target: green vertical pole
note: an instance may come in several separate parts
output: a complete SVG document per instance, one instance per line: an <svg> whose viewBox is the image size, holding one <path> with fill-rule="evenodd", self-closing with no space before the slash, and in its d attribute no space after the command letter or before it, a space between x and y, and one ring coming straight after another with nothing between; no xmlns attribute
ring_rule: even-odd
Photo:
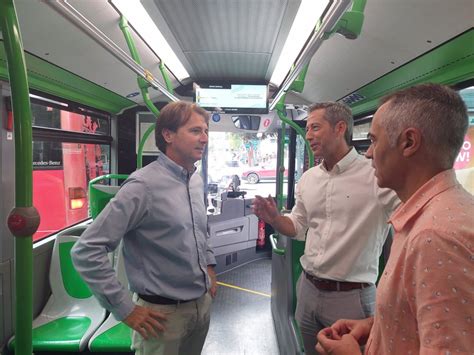
<svg viewBox="0 0 474 355"><path fill-rule="evenodd" d="M286 125L283 120L281 123L281 132L279 144L280 146L280 153L278 162L277 167L277 179L278 183L276 191L277 199L277 206L279 211L282 211L284 203L283 202L284 197L283 196L283 179L284 175L282 169L284 165L284 153L285 147L286 129Z"/></svg>
<svg viewBox="0 0 474 355"><path fill-rule="evenodd" d="M29 92L23 48L15 8L12 0L0 0L1 27L6 53L10 84L12 95L12 103L14 118L15 148L15 204L18 209L27 209L32 207L32 132L31 111L29 97ZM15 232L11 229L17 220L22 223L17 223L17 227L25 221L21 213L17 214L11 214L8 221L10 229L15 236L15 292L16 298L15 307L16 323L15 327L16 345L15 354L26 355L32 354L32 235L36 230L28 230L28 235L20 235L17 228Z"/></svg>
<svg viewBox="0 0 474 355"><path fill-rule="evenodd" d="M161 60L159 65L160 71L164 80L168 91L173 94L174 92L174 90L170 79L166 71L165 65L164 64L162 60Z"/></svg>
<svg viewBox="0 0 474 355"><path fill-rule="evenodd" d="M128 23L126 19L122 16L120 20L119 26L124 36L132 57L137 64L142 64L137 50L135 46L132 38L128 29ZM146 105L151 112L158 118L160 113L149 97L148 89L149 83L141 77L137 76L138 85L141 91L142 96ZM140 141L138 150L137 155L137 169L142 168L142 159L144 146L146 141L150 135L155 129L156 123L148 128ZM161 67L162 64L160 64L160 70L161 70L167 87L169 92L173 93L171 83L169 79L164 71Z"/></svg>
<svg viewBox="0 0 474 355"><path fill-rule="evenodd" d="M308 156L309 163L309 167L314 167L314 154L311 149L309 142L305 139L305 131L294 122L286 117L286 111L284 102L286 98L286 94L282 96L279 102L275 107L277 111L279 117L281 121L290 126L302 137L305 144L306 151Z"/></svg>

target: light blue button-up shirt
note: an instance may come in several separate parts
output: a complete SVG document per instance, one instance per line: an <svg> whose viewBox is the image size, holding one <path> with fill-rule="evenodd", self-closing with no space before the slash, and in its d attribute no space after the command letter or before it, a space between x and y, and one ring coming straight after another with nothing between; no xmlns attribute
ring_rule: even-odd
<svg viewBox="0 0 474 355"><path fill-rule="evenodd" d="M134 306L126 286L119 283L107 254L116 249L122 239L124 261L130 290L140 294L157 295L178 300L187 300L199 298L210 288L210 281L207 271L207 265L216 265L212 248L208 245L207 218L204 200L203 183L200 176L189 172L171 160L164 154L160 154L156 161L133 173L122 186L116 195L87 229L72 250L72 256L75 267L103 306L115 315L117 319L122 320L130 314Z"/></svg>

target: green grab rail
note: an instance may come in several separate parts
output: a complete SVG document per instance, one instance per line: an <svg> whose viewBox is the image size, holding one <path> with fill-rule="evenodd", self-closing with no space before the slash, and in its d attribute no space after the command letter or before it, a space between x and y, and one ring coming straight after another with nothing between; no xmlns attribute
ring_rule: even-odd
<svg viewBox="0 0 474 355"><path fill-rule="evenodd" d="M304 130L291 120L287 118L285 106L286 94L284 94L276 105L275 108L279 118L282 122L282 132L283 132L280 143L282 145L281 149L282 153L284 149L285 125L288 125L294 129L303 139L308 157L309 165L310 168L314 166L314 154L311 149L309 142L305 138L306 135ZM283 174L282 163L280 160L278 163L279 184L277 187L277 207L280 212L283 207ZM309 64L309 62L303 69L295 81L291 84L290 89L296 91L301 92L304 87L305 76L306 76ZM284 255L285 251L284 249L277 249L275 240L271 239L272 249L277 255ZM280 159L284 159L281 156ZM277 253L276 250L280 251Z"/></svg>
<svg viewBox="0 0 474 355"><path fill-rule="evenodd" d="M95 219L110 200L113 196L112 191L103 191L98 188L94 186L97 182L108 179L118 179L125 180L130 176L126 174L107 174L95 178L89 181L88 185L89 205L91 217ZM106 186L105 184L100 186Z"/></svg>
<svg viewBox="0 0 474 355"><path fill-rule="evenodd" d="M91 215L94 219L104 206L102 204L108 199L105 192L100 192L93 190L93 185L99 181L109 179L127 179L129 175L123 174L106 174L91 180L88 185L90 206ZM119 24L133 59L136 63L141 65L141 61L139 55L128 28L128 22L125 17L121 16ZM160 113L159 111L150 99L148 91L149 83L140 76L137 76L137 82L146 105L156 118L158 118ZM155 131L156 121L146 130L139 144L137 155L137 170L143 166L143 151L145 143L150 135ZM164 70L164 68L160 68L168 90L172 93L171 83ZM153 75L146 71L146 75Z"/></svg>
<svg viewBox="0 0 474 355"><path fill-rule="evenodd" d="M286 114L279 110L277 110L278 115L280 119L288 125L292 127L303 139L305 144L306 151L308 156L309 168L313 167L314 165L314 154L312 150L311 149L309 142L306 140L305 135L306 135L304 130L295 123L286 117Z"/></svg>
<svg viewBox="0 0 474 355"><path fill-rule="evenodd" d="M128 22L123 15L121 16L119 26L124 36L132 57L136 63L141 65L141 61L137 50L129 31L128 26ZM146 105L151 112L158 118L160 113L149 97L148 89L149 85L147 81L142 78L141 76L137 76L137 81L143 98ZM154 129L156 125L156 122L148 128L140 141L138 150L137 155L137 170L143 166L143 151L145 143L151 133ZM168 88L168 84L165 77L165 81ZM152 74L148 72L147 74L151 76Z"/></svg>
<svg viewBox="0 0 474 355"><path fill-rule="evenodd" d="M286 251L285 249L278 248L277 246L277 242L278 234L274 233L276 234L271 234L269 237L272 248L272 252L278 255L285 255Z"/></svg>
<svg viewBox="0 0 474 355"><path fill-rule="evenodd" d="M32 208L32 118L29 96L29 91L23 47L15 8L13 0L0 0L0 22L6 54L12 97L12 105L14 116L15 152L15 207L20 207ZM32 353L32 321L33 315L32 276L33 272L32 259L32 235L24 237L15 237L15 291L17 296L15 304L16 321L15 325L16 347L16 354L24 355Z"/></svg>
<svg viewBox="0 0 474 355"><path fill-rule="evenodd" d="M133 59L137 64L141 65L141 61L139 55L128 28L128 22L125 17L121 16L119 24L120 29L121 29ZM140 76L137 76L137 82L146 105L155 116L159 116L159 111L154 105L152 101L150 100L148 91L149 83L144 79ZM151 73L147 71L145 75L152 77Z"/></svg>
<svg viewBox="0 0 474 355"><path fill-rule="evenodd" d="M286 113L285 102L286 98L286 94L284 94L279 101L275 106L275 108L277 111L279 119L284 122L288 125L292 127L303 139L308 157L309 165L310 168L314 166L314 154L311 149L309 142L305 138L306 134L304 130L291 120L287 118ZM304 88L305 78L308 70L309 62L302 70L299 75L295 80L290 86L289 90L298 92L302 92Z"/></svg>
<svg viewBox="0 0 474 355"><path fill-rule="evenodd" d="M143 154L144 146L148 138L154 131L156 126L156 122L149 127L148 128L143 135L143 136L139 143L139 146L137 154L137 169L141 168L143 165Z"/></svg>
<svg viewBox="0 0 474 355"><path fill-rule="evenodd" d="M283 179L284 175L282 170L284 170L284 160L283 162L285 143L286 129L286 125L284 121L282 121L281 126L281 132L279 144L280 148L280 152L279 157L277 169L277 177L278 185L276 186L277 204L278 211L281 211L283 208Z"/></svg>
<svg viewBox="0 0 474 355"><path fill-rule="evenodd" d="M126 179L130 176L126 174L107 174L105 175L99 176L91 180L90 180L88 184L89 188L94 184L99 181L109 179Z"/></svg>
<svg viewBox="0 0 474 355"><path fill-rule="evenodd" d="M345 12L330 31L324 33L323 38L325 41L333 35L333 34L338 33L342 35L346 38L352 40L357 38L361 33L365 17L364 12L367 0L354 0L351 9Z"/></svg>
<svg viewBox="0 0 474 355"><path fill-rule="evenodd" d="M162 60L160 60L159 68L166 85L167 89L170 93L174 94L174 90L172 86L171 82L167 73L166 74L166 69L164 64Z"/></svg>
<svg viewBox="0 0 474 355"><path fill-rule="evenodd" d="M304 89L305 79L309 66L309 64L308 62L302 69L300 73L293 83L290 85L289 90L294 91L300 93L302 93L303 89Z"/></svg>

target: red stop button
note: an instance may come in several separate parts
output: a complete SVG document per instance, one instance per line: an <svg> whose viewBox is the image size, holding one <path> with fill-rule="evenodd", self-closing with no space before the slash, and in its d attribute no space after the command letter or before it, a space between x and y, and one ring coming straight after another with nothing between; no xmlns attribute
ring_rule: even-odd
<svg viewBox="0 0 474 355"><path fill-rule="evenodd" d="M18 232L22 230L26 227L26 220L23 215L13 214L15 215L10 215L7 221L8 226L11 231L14 232Z"/></svg>

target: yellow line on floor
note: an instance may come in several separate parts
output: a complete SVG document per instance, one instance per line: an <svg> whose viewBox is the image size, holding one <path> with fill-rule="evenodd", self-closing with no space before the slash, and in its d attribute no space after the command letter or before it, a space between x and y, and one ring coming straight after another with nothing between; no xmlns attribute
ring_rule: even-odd
<svg viewBox="0 0 474 355"><path fill-rule="evenodd" d="M272 296L268 294L255 291L243 288L233 285L221 282L217 282L217 284L223 286L236 289L239 290L251 293L259 295L266 297L270 297Z"/></svg>

